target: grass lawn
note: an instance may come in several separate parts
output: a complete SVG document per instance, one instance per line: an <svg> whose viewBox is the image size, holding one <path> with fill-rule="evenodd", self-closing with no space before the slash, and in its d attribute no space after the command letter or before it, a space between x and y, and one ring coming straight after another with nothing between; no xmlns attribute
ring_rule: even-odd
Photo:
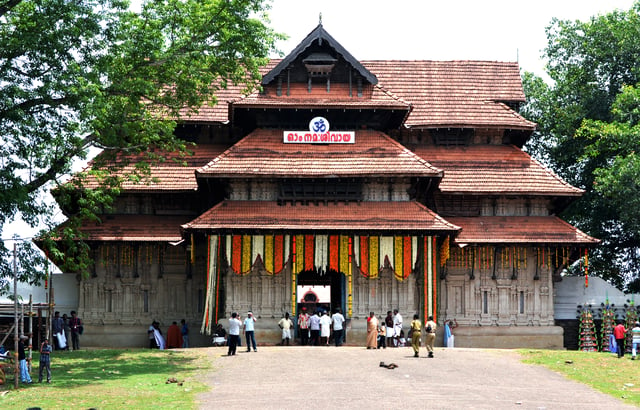
<svg viewBox="0 0 640 410"><path fill-rule="evenodd" d="M518 351L522 354L525 363L542 365L564 375L569 378L590 386L597 390L622 400L628 404L640 406L640 360L632 361L630 354L625 354L624 358L618 359L616 354L608 353L549 350L523 350Z"/></svg>
<svg viewBox="0 0 640 410"><path fill-rule="evenodd" d="M44 409L96 408L101 409L195 409L195 395L208 389L197 375L211 368L211 364L207 358L204 349L166 350L121 349L123 350L84 350L73 352L55 352L52 356L52 384L37 383L38 375L39 355L34 351L32 377L34 383L30 385L21 384L18 390L13 390L13 374L4 386L0 386L0 406L3 410L36 407ZM168 378L174 378L183 383L167 383Z"/></svg>

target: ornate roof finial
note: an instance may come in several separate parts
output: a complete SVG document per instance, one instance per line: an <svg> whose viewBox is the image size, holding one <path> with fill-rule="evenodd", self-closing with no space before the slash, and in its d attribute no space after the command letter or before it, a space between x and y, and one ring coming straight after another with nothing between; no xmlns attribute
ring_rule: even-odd
<svg viewBox="0 0 640 410"><path fill-rule="evenodd" d="M319 16L319 25L322 25L322 14L320 11Z"/></svg>

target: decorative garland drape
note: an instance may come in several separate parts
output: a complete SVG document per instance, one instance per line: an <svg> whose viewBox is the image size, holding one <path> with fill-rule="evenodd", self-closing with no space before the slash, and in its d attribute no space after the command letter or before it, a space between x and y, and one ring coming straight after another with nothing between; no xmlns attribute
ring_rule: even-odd
<svg viewBox="0 0 640 410"><path fill-rule="evenodd" d="M347 315L352 316L353 290L352 266L354 262L363 276L372 279L377 278L381 269L388 267L394 270L394 276L400 281L406 279L416 267L420 273L420 267L416 266L419 256L423 257L422 270L424 289L423 299L425 316L436 316L437 296L435 237L397 236L381 236L313 235L230 235L225 237L210 235L208 239L207 274L207 288L201 332L211 335L212 325L218 322L217 314L220 282L219 267L221 263L219 257L226 256L228 265L236 274L247 275L256 262L262 259L265 269L271 274L279 274L290 260L292 269L292 302L291 311L295 313L297 285L296 278L301 271L320 268L329 269L344 273L346 279Z"/></svg>
<svg viewBox="0 0 640 410"><path fill-rule="evenodd" d="M365 278L376 279L381 269L387 267L393 270L397 280L403 281L412 273L418 258L418 236L357 236L353 237L345 235L296 235L292 238L288 235L230 235L225 238L225 252L228 264L236 274L246 275L260 259L263 263L266 271L270 274L279 274L291 258L293 273L298 274L303 271L322 269L346 273L350 271L350 263L354 263ZM296 243L295 258L292 259L291 244Z"/></svg>
<svg viewBox="0 0 640 410"><path fill-rule="evenodd" d="M204 316L200 332L208 335L212 335L212 323L217 323L218 292L219 284L219 280L218 269L219 263L218 259L220 254L220 238L217 236L208 236L208 247L207 258L208 262L207 277L207 289L204 308Z"/></svg>

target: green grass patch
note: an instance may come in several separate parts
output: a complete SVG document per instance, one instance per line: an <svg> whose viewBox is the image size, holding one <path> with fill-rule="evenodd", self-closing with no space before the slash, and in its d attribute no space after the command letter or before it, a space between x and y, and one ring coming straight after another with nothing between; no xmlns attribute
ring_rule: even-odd
<svg viewBox="0 0 640 410"><path fill-rule="evenodd" d="M0 409L24 409L30 407L39 407L43 409L95 408L100 409L187 409L196 408L195 395L208 389L200 376L212 367L204 349L167 350L163 351L135 349L110 350L85 350L70 352L55 352L52 356L52 384L37 383L38 375L39 355L34 352L32 378L34 383L30 385L21 384L18 390L13 389L13 374L4 386L0 386ZM180 383L166 383L169 378L175 378Z"/></svg>
<svg viewBox="0 0 640 410"><path fill-rule="evenodd" d="M519 351L523 357L524 363L541 365L560 373L571 379L590 386L599 391L620 399L629 404L640 406L640 360L632 361L629 353L618 360L617 355L606 352L593 352L548 350L529 350L523 349Z"/></svg>

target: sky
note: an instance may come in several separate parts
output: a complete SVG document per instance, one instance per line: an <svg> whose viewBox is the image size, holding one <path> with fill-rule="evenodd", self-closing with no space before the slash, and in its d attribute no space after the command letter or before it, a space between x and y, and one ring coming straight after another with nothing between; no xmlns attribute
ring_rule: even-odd
<svg viewBox="0 0 640 410"><path fill-rule="evenodd" d="M511 0L394 0L273 0L269 15L273 29L289 36L289 40L279 43L279 49L286 55L296 47L318 24L321 12L323 25L329 34L358 60L386 59L424 60L473 60L518 61L522 70L532 72L544 78L544 61L540 58L547 43L545 29L553 18L586 21L592 16L609 12L615 9L629 10L635 0L541 0L533 1ZM24 237L32 236L38 229L30 229L19 222L5 227L2 238L9 238L15 233ZM131 1L140 5L140 0Z"/></svg>
<svg viewBox="0 0 640 410"><path fill-rule="evenodd" d="M297 0L273 0L270 13L271 25L276 31L289 35L289 41L280 43L279 47L286 55L318 25L320 12L325 30L358 60L385 59L418 60L482 60L519 62L521 69L544 77L544 62L541 58L542 51L547 45L545 30L553 18L586 21L592 16L606 13L615 9L629 10L634 0L541 0L533 1L511 0L394 0L325 0L319 1Z"/></svg>

